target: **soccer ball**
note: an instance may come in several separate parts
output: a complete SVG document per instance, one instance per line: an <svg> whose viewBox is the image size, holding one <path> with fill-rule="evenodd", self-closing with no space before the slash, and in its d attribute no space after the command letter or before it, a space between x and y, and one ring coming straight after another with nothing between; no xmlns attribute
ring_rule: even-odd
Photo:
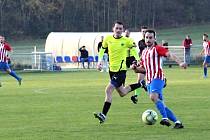
<svg viewBox="0 0 210 140"><path fill-rule="evenodd" d="M151 125L155 124L158 119L158 115L157 114L154 110L149 109L147 110L144 112L143 112L142 116L142 120L145 124L150 125Z"/></svg>

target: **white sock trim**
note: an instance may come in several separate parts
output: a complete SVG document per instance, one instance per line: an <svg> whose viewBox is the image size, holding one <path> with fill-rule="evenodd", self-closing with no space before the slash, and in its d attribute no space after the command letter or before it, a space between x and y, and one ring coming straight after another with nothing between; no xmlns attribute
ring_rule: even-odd
<svg viewBox="0 0 210 140"><path fill-rule="evenodd" d="M175 123L181 124L181 123L178 119Z"/></svg>

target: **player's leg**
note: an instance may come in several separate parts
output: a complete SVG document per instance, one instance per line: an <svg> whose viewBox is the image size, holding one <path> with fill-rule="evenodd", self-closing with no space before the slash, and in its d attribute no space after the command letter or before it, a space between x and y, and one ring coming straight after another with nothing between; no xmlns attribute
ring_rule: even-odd
<svg viewBox="0 0 210 140"><path fill-rule="evenodd" d="M3 62L0 62L0 70L4 69L3 64ZM2 87L2 82L0 80L0 87Z"/></svg>
<svg viewBox="0 0 210 140"><path fill-rule="evenodd" d="M208 70L208 63L210 63L210 56L205 56L203 64L204 76L204 78L207 78L208 73L207 68Z"/></svg>
<svg viewBox="0 0 210 140"><path fill-rule="evenodd" d="M139 73L138 72L138 77L137 81L139 82L143 80L144 80L145 76L145 74ZM140 94L140 88L139 88L135 90L135 95L139 96Z"/></svg>
<svg viewBox="0 0 210 140"><path fill-rule="evenodd" d="M139 96L141 92L140 93L140 88L138 88L134 91L134 95L132 96L131 97L131 101L135 104L137 104L138 100L138 96ZM143 75L145 74L137 73L137 81L139 82L144 79L145 76Z"/></svg>
<svg viewBox="0 0 210 140"><path fill-rule="evenodd" d="M115 88L114 85L113 85L110 83L109 83L106 88L105 93L105 101L103 107L102 112L98 113L94 113L95 118L99 119L99 122L102 123L106 120L106 117L109 110L111 106L112 100L112 94Z"/></svg>
<svg viewBox="0 0 210 140"><path fill-rule="evenodd" d="M172 110L171 110L167 107L165 107L166 112L169 119L170 120L174 122L175 124L174 128L179 129L180 128L184 128L184 127L180 120L178 120Z"/></svg>
<svg viewBox="0 0 210 140"><path fill-rule="evenodd" d="M130 89L131 91L130 87L124 87L126 76L126 71L121 71L116 73L115 72L112 76L110 75L111 80L111 84L114 85L117 91L121 97L125 96L128 92Z"/></svg>
<svg viewBox="0 0 210 140"><path fill-rule="evenodd" d="M156 106L156 107L160 113L162 117L162 119L160 123L162 125L170 126L171 125L169 121L168 120L167 112L166 112L164 103L162 99L162 90L164 85L164 81L159 79L154 79L148 86L150 99L153 101Z"/></svg>
<svg viewBox="0 0 210 140"><path fill-rule="evenodd" d="M3 64L5 65L4 68L7 73L13 77L18 81L19 85L21 85L22 79L22 78L18 76L15 72L16 71L11 70L8 64L7 63Z"/></svg>
<svg viewBox="0 0 210 140"><path fill-rule="evenodd" d="M207 78L207 66L208 66L206 62L204 62L203 65L204 78Z"/></svg>
<svg viewBox="0 0 210 140"><path fill-rule="evenodd" d="M135 84L131 84L129 85L124 87L123 85L118 88L116 88L117 91L121 97L122 97L126 96L129 92L133 91L138 88L142 87L141 83L133 83Z"/></svg>
<svg viewBox="0 0 210 140"><path fill-rule="evenodd" d="M207 67L208 68L206 63L205 65L204 63L204 78L207 78L208 71Z"/></svg>
<svg viewBox="0 0 210 140"><path fill-rule="evenodd" d="M141 83L142 86L140 87L144 88L144 89L147 93L147 88L146 83L144 79L145 78L145 74L139 73L138 72L138 76L137 80L140 84ZM137 104L138 100L138 96L139 96L141 92L139 91L142 89L138 88L135 90L135 94L132 96L131 97L132 102L135 104Z"/></svg>
<svg viewBox="0 0 210 140"><path fill-rule="evenodd" d="M122 85L123 84L117 81L119 80L118 73L114 72L109 72L110 78L111 79L109 84L107 86L105 90L105 101L103 107L102 112L98 113L94 113L95 118L98 118L100 123L102 123L106 120L106 116L110 108L112 101L112 94L115 88L116 88Z"/></svg>
<svg viewBox="0 0 210 140"><path fill-rule="evenodd" d="M110 83L109 83L106 88L105 91L105 95L106 93L105 97L105 101L102 113L105 115L107 115L108 112L112 102L112 94L115 88L115 86Z"/></svg>
<svg viewBox="0 0 210 140"><path fill-rule="evenodd" d="M141 87L142 86L141 83L138 82L124 87L124 85L126 77L126 73L122 72L118 74L114 80L113 78L113 82L116 82L118 84L118 88L117 86L116 89L120 96L123 97L129 93L130 92L135 90L136 89Z"/></svg>

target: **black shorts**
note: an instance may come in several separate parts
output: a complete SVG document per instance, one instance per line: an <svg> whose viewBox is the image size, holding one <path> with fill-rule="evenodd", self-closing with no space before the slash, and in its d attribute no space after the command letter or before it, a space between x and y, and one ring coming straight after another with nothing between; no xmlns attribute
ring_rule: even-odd
<svg viewBox="0 0 210 140"><path fill-rule="evenodd" d="M127 57L126 60L126 64L127 68L130 68L131 64L132 66L133 61L135 61L136 60L134 56L130 56L132 57Z"/></svg>
<svg viewBox="0 0 210 140"><path fill-rule="evenodd" d="M110 81L112 85L113 85L117 88L120 87L120 86L125 84L126 74L126 70L124 70L117 72L113 72L109 71L110 79L112 81Z"/></svg>

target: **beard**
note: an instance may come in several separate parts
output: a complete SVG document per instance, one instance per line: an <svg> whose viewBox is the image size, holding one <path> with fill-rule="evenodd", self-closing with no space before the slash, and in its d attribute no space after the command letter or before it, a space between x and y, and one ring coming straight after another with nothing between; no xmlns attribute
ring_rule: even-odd
<svg viewBox="0 0 210 140"><path fill-rule="evenodd" d="M146 42L146 44L149 48L150 47L154 44L150 42Z"/></svg>

